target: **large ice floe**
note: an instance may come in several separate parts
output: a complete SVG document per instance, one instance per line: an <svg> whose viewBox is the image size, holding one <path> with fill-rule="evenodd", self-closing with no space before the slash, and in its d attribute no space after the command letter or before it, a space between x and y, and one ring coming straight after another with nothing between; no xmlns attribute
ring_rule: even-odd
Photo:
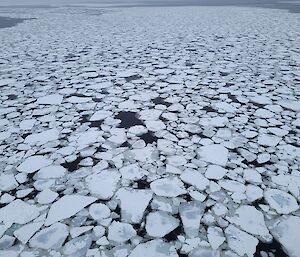
<svg viewBox="0 0 300 257"><path fill-rule="evenodd" d="M226 7L159 7L103 8L88 6L45 8L0 8L0 16L24 19L18 26L0 28L0 257L65 256L80 257L300 257L300 252L300 139L300 47L299 15L273 9Z"/></svg>

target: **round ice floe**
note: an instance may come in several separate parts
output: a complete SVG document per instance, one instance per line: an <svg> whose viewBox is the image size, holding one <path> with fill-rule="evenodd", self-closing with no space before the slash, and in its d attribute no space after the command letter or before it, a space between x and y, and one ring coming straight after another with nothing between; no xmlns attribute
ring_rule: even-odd
<svg viewBox="0 0 300 257"><path fill-rule="evenodd" d="M105 204L99 203L94 203L96 204L92 204L89 208L89 213L93 219L101 221L99 220L102 220L108 218L110 215L110 210Z"/></svg>
<svg viewBox="0 0 300 257"><path fill-rule="evenodd" d="M119 243L122 243L127 241L136 235L136 231L134 229L132 225L125 223L113 221L109 227L108 230L108 240Z"/></svg>
<svg viewBox="0 0 300 257"><path fill-rule="evenodd" d="M135 125L137 126L130 127L128 131L128 132L137 136L147 133L148 129L141 125Z"/></svg>
<svg viewBox="0 0 300 257"><path fill-rule="evenodd" d="M162 237L174 230L175 228L179 226L179 222L177 219L165 212L159 211L155 212L153 212L149 214L146 218L146 230L148 235L154 237Z"/></svg>
<svg viewBox="0 0 300 257"><path fill-rule="evenodd" d="M159 179L152 182L150 185L151 188L154 193L159 196L173 197L177 197L178 195L185 194L186 192L185 188L184 190L184 185L181 180L176 177L167 177L165 178Z"/></svg>
<svg viewBox="0 0 300 257"><path fill-rule="evenodd" d="M268 189L264 192L264 196L271 208L275 209L277 213L282 214L288 214L295 211L299 208L299 206L295 198L291 195L283 191L276 189Z"/></svg>
<svg viewBox="0 0 300 257"><path fill-rule="evenodd" d="M208 145L200 147L197 152L198 155L201 160L214 164L222 166L225 166L228 160L228 150L223 146L219 144L214 144L212 145Z"/></svg>
<svg viewBox="0 0 300 257"><path fill-rule="evenodd" d="M205 173L205 177L209 179L214 179L218 180L223 178L227 172L227 170L220 166L216 165L209 165L207 168L206 172Z"/></svg>

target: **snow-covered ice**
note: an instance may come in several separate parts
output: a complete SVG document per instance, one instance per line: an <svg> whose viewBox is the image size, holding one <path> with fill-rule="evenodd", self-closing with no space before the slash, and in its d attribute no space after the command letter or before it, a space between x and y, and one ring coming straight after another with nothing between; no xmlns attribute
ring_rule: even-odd
<svg viewBox="0 0 300 257"><path fill-rule="evenodd" d="M76 6L0 8L4 16L26 20L14 27L0 28L1 57L0 64L0 256L29 257L35 256L110 257L203 257L288 256L299 257L300 151L299 144L300 112L299 97L300 75L299 43L300 37L299 14L276 9L239 7L199 6L109 8L80 5Z"/></svg>

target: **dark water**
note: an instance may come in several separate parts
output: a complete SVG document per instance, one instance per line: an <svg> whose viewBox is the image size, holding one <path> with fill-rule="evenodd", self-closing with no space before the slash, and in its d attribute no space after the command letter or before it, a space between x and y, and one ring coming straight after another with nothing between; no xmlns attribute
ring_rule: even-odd
<svg viewBox="0 0 300 257"><path fill-rule="evenodd" d="M254 255L254 257L262 257L262 253L260 252L265 252L272 253L274 257L288 257L288 256L283 250L279 242L274 239L273 240L270 244L264 243L260 241L258 245L257 244L256 252Z"/></svg>
<svg viewBox="0 0 300 257"><path fill-rule="evenodd" d="M25 20L27 19L16 18L2 17L0 15L0 29L3 28L7 28L15 26L20 23L21 23Z"/></svg>
<svg viewBox="0 0 300 257"><path fill-rule="evenodd" d="M117 119L121 120L121 124L120 122L119 127L128 129L129 128L136 125L144 125L144 123L140 120L137 118L137 114L134 112L120 112L119 114L115 116L115 119Z"/></svg>

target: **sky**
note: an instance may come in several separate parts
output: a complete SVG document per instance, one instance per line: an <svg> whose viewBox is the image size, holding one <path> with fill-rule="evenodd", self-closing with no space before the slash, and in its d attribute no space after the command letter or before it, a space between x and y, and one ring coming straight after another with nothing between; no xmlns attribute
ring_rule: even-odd
<svg viewBox="0 0 300 257"><path fill-rule="evenodd" d="M296 9L300 9L300 0L0 0L0 6L3 5L61 5L84 4L105 4L105 6L118 6L129 5L138 6L151 5L158 6L191 5L224 5L247 6L269 7L278 8L288 9L291 11L296 11Z"/></svg>

